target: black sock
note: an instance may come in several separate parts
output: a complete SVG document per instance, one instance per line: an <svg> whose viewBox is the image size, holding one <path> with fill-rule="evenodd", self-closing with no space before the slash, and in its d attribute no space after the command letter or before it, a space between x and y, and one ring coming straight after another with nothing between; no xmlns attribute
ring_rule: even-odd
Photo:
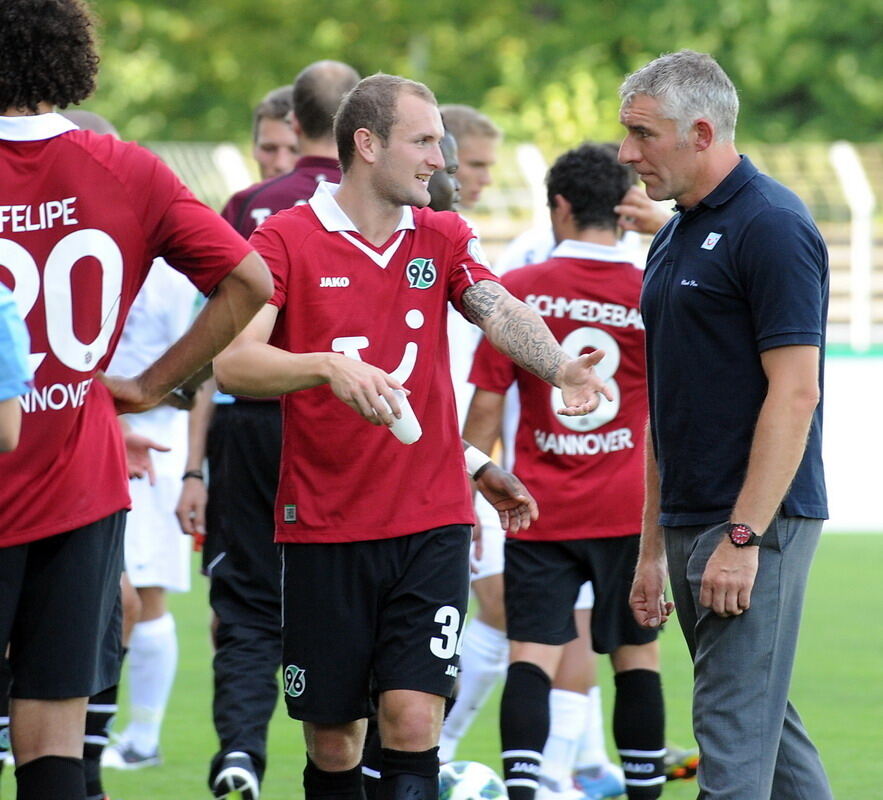
<svg viewBox="0 0 883 800"><path fill-rule="evenodd" d="M381 772L381 746L376 717L371 716L368 720L365 742L363 749L361 769L366 800L377 800Z"/></svg>
<svg viewBox="0 0 883 800"><path fill-rule="evenodd" d="M108 741L110 725L117 710L117 700L118 686L116 685L90 697L87 707L83 760L87 800L100 800L105 796L101 779L101 756Z"/></svg>
<svg viewBox="0 0 883 800"><path fill-rule="evenodd" d="M404 751L381 748L381 777L377 795L378 800L438 800L438 774L439 770L438 747L423 751Z"/></svg>
<svg viewBox="0 0 883 800"><path fill-rule="evenodd" d="M550 723L549 700L551 681L547 674L537 665L527 662L515 662L509 666L500 706L500 731L504 777L510 800L534 800L543 750L548 736Z"/></svg>
<svg viewBox="0 0 883 800"><path fill-rule="evenodd" d="M629 800L649 800L660 797L665 784L664 765L665 743L664 728L665 722L661 680L658 672L644 669L636 669L615 674L616 693L613 714L613 727L614 737L622 762Z"/></svg>
<svg viewBox="0 0 883 800"><path fill-rule="evenodd" d="M334 772L330 772L319 769L307 755L307 762L303 774L303 783L305 791L305 800L313 800L318 797L327 800L364 800L365 797L362 782L361 764L349 770Z"/></svg>
<svg viewBox="0 0 883 800"><path fill-rule="evenodd" d="M41 756L16 769L17 789L17 800L82 800L86 799L82 760L68 757L54 756Z"/></svg>

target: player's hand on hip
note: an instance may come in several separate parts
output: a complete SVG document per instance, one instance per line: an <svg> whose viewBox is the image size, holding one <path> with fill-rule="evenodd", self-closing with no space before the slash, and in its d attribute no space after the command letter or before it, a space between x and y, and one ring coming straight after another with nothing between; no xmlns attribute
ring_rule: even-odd
<svg viewBox="0 0 883 800"><path fill-rule="evenodd" d="M482 472L476 482L477 488L498 512L502 529L512 533L529 528L532 521L536 520L539 515L537 503L519 479L514 475L491 463Z"/></svg>
<svg viewBox="0 0 883 800"><path fill-rule="evenodd" d="M393 392L396 388L407 392L401 383L384 371L365 362L341 355L330 359L329 365L328 384L336 396L372 424L389 426L402 415L399 403Z"/></svg>
<svg viewBox="0 0 883 800"><path fill-rule="evenodd" d="M589 413L597 408L602 396L612 401L614 397L593 368L604 356L604 351L596 350L569 361L561 369L560 385L565 407L557 410L557 413L566 416L580 416Z"/></svg>
<svg viewBox="0 0 883 800"><path fill-rule="evenodd" d="M758 567L759 546L735 547L725 534L708 560L702 578L699 599L700 605L713 610L719 617L739 616L750 607L751 594Z"/></svg>
<svg viewBox="0 0 883 800"><path fill-rule="evenodd" d="M100 372L96 374L96 378L107 387L114 399L114 403L117 414L134 413L144 412L158 405L166 397L166 392L153 391L145 385L140 376L131 378L110 375Z"/></svg>

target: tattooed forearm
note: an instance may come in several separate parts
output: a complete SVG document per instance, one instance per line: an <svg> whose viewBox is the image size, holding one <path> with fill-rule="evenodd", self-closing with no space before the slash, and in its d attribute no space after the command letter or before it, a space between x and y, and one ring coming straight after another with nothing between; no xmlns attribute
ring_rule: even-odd
<svg viewBox="0 0 883 800"><path fill-rule="evenodd" d="M465 315L472 322L480 327L484 325L484 320L488 319L495 311L500 297L500 285L490 281L481 281L465 290L462 299Z"/></svg>
<svg viewBox="0 0 883 800"><path fill-rule="evenodd" d="M525 304L515 298L501 285L488 281L481 281L465 291L462 300L466 316L483 330L492 344L518 364L550 383L557 385L556 380L560 368L568 359L541 318Z"/></svg>

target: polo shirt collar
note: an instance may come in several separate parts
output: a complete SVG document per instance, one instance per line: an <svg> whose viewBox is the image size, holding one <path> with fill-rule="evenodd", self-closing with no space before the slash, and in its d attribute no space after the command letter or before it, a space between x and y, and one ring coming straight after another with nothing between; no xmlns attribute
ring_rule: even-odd
<svg viewBox="0 0 883 800"><path fill-rule="evenodd" d="M339 184L326 181L318 184L317 188L313 195L308 202L312 209L323 226L328 232L339 232L344 231L359 232L357 227L339 205L334 196L339 188ZM412 206L403 206L402 215L395 231L410 229L415 229Z"/></svg>
<svg viewBox="0 0 883 800"><path fill-rule="evenodd" d="M703 205L713 208L723 205L727 202L752 179L757 175L759 171L746 155L740 155L740 162L724 179L719 185L699 202Z"/></svg>
<svg viewBox="0 0 883 800"><path fill-rule="evenodd" d="M609 262L631 262L632 259L626 249L620 244L613 246L607 246L594 243L564 239L556 246L550 254L550 258L573 258Z"/></svg>
<svg viewBox="0 0 883 800"><path fill-rule="evenodd" d="M0 116L0 140L25 142L26 141L35 141L48 139L73 130L77 130L78 126L58 113L51 112L29 116Z"/></svg>

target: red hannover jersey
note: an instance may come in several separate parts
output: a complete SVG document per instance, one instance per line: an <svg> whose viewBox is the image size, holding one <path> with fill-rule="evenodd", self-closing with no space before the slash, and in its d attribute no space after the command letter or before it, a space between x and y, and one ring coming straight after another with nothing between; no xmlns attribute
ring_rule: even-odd
<svg viewBox="0 0 883 800"><path fill-rule="evenodd" d="M209 292L251 249L218 215L197 201L161 161L141 147L78 129L59 114L0 118L0 281L11 288L30 332L34 390L21 398L24 414L20 444L13 453L0 454L0 546L9 546L50 536L94 522L129 506L127 470L119 427L109 391L93 377L109 363L129 309L155 257L162 256L187 275L203 292Z"/></svg>
<svg viewBox="0 0 883 800"><path fill-rule="evenodd" d="M272 216L250 238L273 272L276 288L271 302L281 310L274 341L291 352L338 352L381 368L400 380L411 393L408 399L424 431L420 441L404 446L386 428L373 426L335 397L327 384L283 396L283 448L276 514L277 542L344 542L396 537L448 524L471 523L473 518L450 374L446 327L447 301L458 307L464 290L480 280L498 280L484 264L477 237L457 214L405 207L397 231L379 248L364 240L334 199L335 184L321 183L309 203Z"/></svg>
<svg viewBox="0 0 883 800"><path fill-rule="evenodd" d="M340 166L336 159L314 156L301 156L292 172L262 181L238 192L229 199L221 214L237 231L247 238L263 222L270 216L293 205L305 203L313 194L318 183L329 181L336 184L340 179Z"/></svg>
<svg viewBox="0 0 883 800"><path fill-rule="evenodd" d="M477 350L470 378L477 388L504 394L511 383L517 381L522 409L515 441L514 471L535 496L541 513L538 520L514 538L533 540L559 540L624 536L640 532L643 502L644 434L648 414L644 354L644 329L638 308L642 275L621 249L566 240L555 249L549 261L511 271L502 278L505 286L542 316L566 352L573 357L601 348L606 355L595 369L615 396L612 402L603 399L597 410L583 417L565 417L554 413L563 406L561 392L520 368L483 339Z"/></svg>

